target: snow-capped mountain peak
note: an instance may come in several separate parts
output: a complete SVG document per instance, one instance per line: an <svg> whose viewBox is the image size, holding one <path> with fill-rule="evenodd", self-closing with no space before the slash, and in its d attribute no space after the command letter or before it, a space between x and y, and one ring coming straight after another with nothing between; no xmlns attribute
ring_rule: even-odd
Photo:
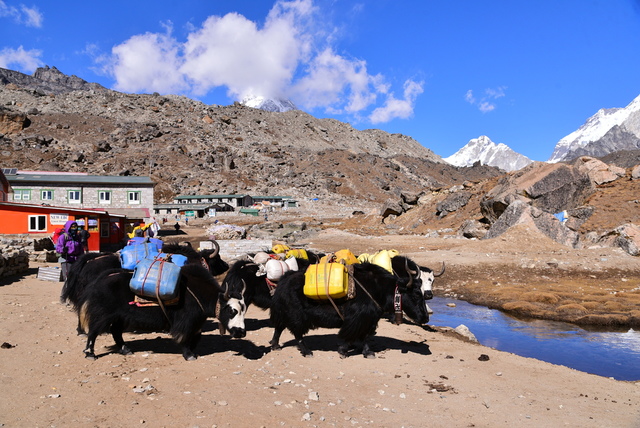
<svg viewBox="0 0 640 428"><path fill-rule="evenodd" d="M638 96L628 105L624 108L620 108L600 109L592 116L579 128L575 131L561 139L556 145L553 153L548 161L553 163L565 160L572 157L572 153L577 150L586 146L590 143L601 139L615 126L624 123L629 118L631 114L640 110L640 96Z"/></svg>
<svg viewBox="0 0 640 428"><path fill-rule="evenodd" d="M491 141L489 137L485 136L481 136L476 139L472 139L463 147L457 152L443 160L455 166L471 166L478 161L485 165L494 166L502 169L506 171L512 171L520 169L532 162L529 158L514 151L506 145L501 143L497 144Z"/></svg>
<svg viewBox="0 0 640 428"><path fill-rule="evenodd" d="M293 102L289 100L283 99L276 99L268 98L261 96L246 96L240 103L244 105L250 107L272 112L285 112L291 110L297 110L297 108Z"/></svg>

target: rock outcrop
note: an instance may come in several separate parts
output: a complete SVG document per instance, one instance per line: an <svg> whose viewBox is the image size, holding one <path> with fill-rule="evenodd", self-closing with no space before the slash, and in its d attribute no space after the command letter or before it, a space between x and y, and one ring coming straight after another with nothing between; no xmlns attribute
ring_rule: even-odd
<svg viewBox="0 0 640 428"><path fill-rule="evenodd" d="M505 176L495 187L482 198L481 205L481 210L484 216L493 224L505 211L509 205L517 201L522 201L549 213L555 213L581 206L589 195L595 191L595 186L587 173L574 166L562 164L549 164L536 162L519 171Z"/></svg>

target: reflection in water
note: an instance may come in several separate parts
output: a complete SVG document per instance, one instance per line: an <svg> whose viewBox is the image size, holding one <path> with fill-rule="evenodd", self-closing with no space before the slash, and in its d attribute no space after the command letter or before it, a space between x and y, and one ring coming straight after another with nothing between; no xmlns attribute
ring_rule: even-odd
<svg viewBox="0 0 640 428"><path fill-rule="evenodd" d="M454 328L461 324L466 325L482 345L523 356L534 358L586 372L616 379L635 381L640 380L640 332L632 329L623 332L599 331L589 331L572 324L552 321L534 320L524 321L510 317L499 311L457 300L436 297L428 303L434 312L429 323L436 326L448 326ZM446 303L455 303L456 307L447 307Z"/></svg>

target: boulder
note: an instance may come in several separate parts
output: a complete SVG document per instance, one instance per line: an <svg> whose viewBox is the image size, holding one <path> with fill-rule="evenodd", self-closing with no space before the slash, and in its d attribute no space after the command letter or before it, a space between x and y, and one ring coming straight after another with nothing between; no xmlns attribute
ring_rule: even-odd
<svg viewBox="0 0 640 428"><path fill-rule="evenodd" d="M631 178L634 180L640 179L640 165L636 165L638 166L633 167L631 173Z"/></svg>
<svg viewBox="0 0 640 428"><path fill-rule="evenodd" d="M576 159L573 164L580 171L588 176L594 185L599 185L611 182L619 178L624 176L626 172L624 168L621 168L614 165L609 165L595 158L583 156Z"/></svg>
<svg viewBox="0 0 640 428"><path fill-rule="evenodd" d="M406 204L410 205L414 205L418 204L418 201L421 195L421 192L402 191L401 194L402 201Z"/></svg>
<svg viewBox="0 0 640 428"><path fill-rule="evenodd" d="M391 215L400 216L404 211L401 202L392 200L388 200L381 206L380 214L384 219Z"/></svg>
<svg viewBox="0 0 640 428"><path fill-rule="evenodd" d="M458 230L458 234L464 238L473 239L482 239L486 235L487 231L485 225L480 222L476 220L471 220L467 219L469 220L465 220Z"/></svg>
<svg viewBox="0 0 640 428"><path fill-rule="evenodd" d="M510 204L504 212L490 228L483 239L490 239L499 236L505 232L511 227L520 224L526 224L536 229L549 238L559 243L573 248L577 247L579 240L579 234L564 225L552 214L548 213L530 205L523 200L517 200Z"/></svg>
<svg viewBox="0 0 640 428"><path fill-rule="evenodd" d="M575 208L567 211L568 219L565 224L565 226L572 230L578 231L581 226L585 223L594 212L595 208L591 206L583 206L581 207Z"/></svg>
<svg viewBox="0 0 640 428"><path fill-rule="evenodd" d="M483 196L480 204L482 213L491 223L495 222L510 205L516 201L522 201L549 213L556 213L581 206L585 201L595 190L595 186L585 171L573 166L560 163L550 164L539 162L535 162L522 169L507 175L500 180L496 186Z"/></svg>
<svg viewBox="0 0 640 428"><path fill-rule="evenodd" d="M619 247L632 256L640 256L640 227L634 224L629 223L629 224L622 225L607 233L601 236L598 242L599 245L606 246Z"/></svg>
<svg viewBox="0 0 640 428"><path fill-rule="evenodd" d="M29 126L30 121L24 113L18 112L4 108L5 107L0 107L0 134L12 134L17 133L21 131L25 128Z"/></svg>
<svg viewBox="0 0 640 428"><path fill-rule="evenodd" d="M472 192L462 191L457 191L457 192L449 194L443 201L437 204L436 209L436 214L441 218L445 216L449 213L454 212L463 207L468 203L472 196Z"/></svg>

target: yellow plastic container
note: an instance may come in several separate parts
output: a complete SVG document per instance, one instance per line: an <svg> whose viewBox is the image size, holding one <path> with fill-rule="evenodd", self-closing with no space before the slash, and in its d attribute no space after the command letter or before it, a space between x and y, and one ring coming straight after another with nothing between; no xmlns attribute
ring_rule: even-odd
<svg viewBox="0 0 640 428"><path fill-rule="evenodd" d="M283 244L278 244L274 246L273 245L272 251L277 254L286 253L286 251L290 250L290 249L287 245Z"/></svg>
<svg viewBox="0 0 640 428"><path fill-rule="evenodd" d="M305 249L291 249L286 252L286 258L294 257L300 259L308 260L308 255Z"/></svg>
<svg viewBox="0 0 640 428"><path fill-rule="evenodd" d="M312 299L319 300L335 299L345 297L348 290L348 275L346 267L341 263L322 263L318 264L310 265L305 273L305 282L303 291L306 296Z"/></svg>
<svg viewBox="0 0 640 428"><path fill-rule="evenodd" d="M348 249L343 249L336 252L335 255L336 262L339 262L344 261L347 265L354 264L358 263L358 260L354 254Z"/></svg>

